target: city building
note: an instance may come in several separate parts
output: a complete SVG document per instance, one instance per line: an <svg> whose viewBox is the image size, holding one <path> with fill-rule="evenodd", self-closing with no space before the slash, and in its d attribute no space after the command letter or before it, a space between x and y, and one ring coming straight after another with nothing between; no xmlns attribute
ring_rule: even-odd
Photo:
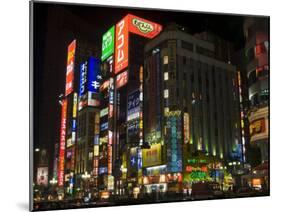
<svg viewBox="0 0 281 212"><path fill-rule="evenodd" d="M237 77L238 83L239 99L240 115L241 135L242 141L243 157L245 172L248 172L249 168L257 166L261 163L261 156L259 148L255 145L251 145L250 138L250 126L248 116L248 112L250 108L249 91L247 72L246 68L247 66L247 60L244 47L233 54L231 58L231 63L236 66L238 79Z"/></svg>
<svg viewBox="0 0 281 212"><path fill-rule="evenodd" d="M222 183L224 172L227 166L235 164L239 165L242 161L239 111L239 101L236 69L233 65L215 58L215 44L198 38L198 36L193 36L178 29L177 25L170 25L157 37L145 44L144 87L144 139L149 142L151 149L143 154L144 179L148 192L152 189L156 190L179 191L189 183L211 179Z"/></svg>
<svg viewBox="0 0 281 212"><path fill-rule="evenodd" d="M66 77L65 90L65 94L61 96L60 102L62 107L61 116L60 141L59 155L58 176L58 186L60 187L59 192L61 196L74 194L75 169L76 163L75 158L79 149L76 148L77 140L77 133L78 119L77 121L79 103L81 102L81 96L78 96L80 75L80 64L84 62L92 55L96 54L96 48L92 47L91 43L86 40L78 40L74 39L68 46L67 57ZM86 96L88 99L88 92ZM91 100L90 96L88 100Z"/></svg>
<svg viewBox="0 0 281 212"><path fill-rule="evenodd" d="M100 104L99 97L99 90L101 77L100 74L100 60L94 57L91 57L80 64L79 92L77 105L78 107L77 130L77 136L75 162L75 170L76 184L77 188L89 190L90 188L97 193L98 161L98 155L96 152L95 147L98 142L99 136L99 108Z"/></svg>
<svg viewBox="0 0 281 212"><path fill-rule="evenodd" d="M194 36L199 39L202 40L212 43L214 45L214 49L213 50L210 54L210 56L216 59L229 63L234 52L234 47L233 43L222 38L209 31L204 31L200 33L196 33Z"/></svg>
<svg viewBox="0 0 281 212"><path fill-rule="evenodd" d="M251 174L245 177L245 178L250 186L262 188L268 187L268 172L269 150L269 57L269 18L250 17L252 18L246 18L244 24L244 33L246 40L245 48L246 62L246 69L248 84L248 92L250 104L247 116L248 116L250 136L250 144L254 147L258 147L260 154L260 158L256 158L260 163L258 166L254 167Z"/></svg>
<svg viewBox="0 0 281 212"><path fill-rule="evenodd" d="M244 26L245 38L246 36L245 52L247 59L247 71L249 91L250 108L249 112L250 132L251 137L250 140L253 145L257 145L260 149L261 153L261 158L262 162L268 161L268 144L269 140L268 138L269 116L268 109L269 99L269 89L268 85L269 79L269 62L268 58L269 50L269 39L268 35L269 29L269 23L268 19L260 18L249 18L245 20Z"/></svg>
<svg viewBox="0 0 281 212"><path fill-rule="evenodd" d="M125 195L138 195L140 192L140 186L142 183L142 148L146 148L146 143L143 138L143 114L142 110L143 92L143 77L144 45L146 40L152 39L160 33L162 29L160 25L136 16L128 14L115 25L110 28L103 36L102 41L102 71L101 97L100 142L100 156L99 179L102 179L99 183L102 192L101 196L110 194Z"/></svg>

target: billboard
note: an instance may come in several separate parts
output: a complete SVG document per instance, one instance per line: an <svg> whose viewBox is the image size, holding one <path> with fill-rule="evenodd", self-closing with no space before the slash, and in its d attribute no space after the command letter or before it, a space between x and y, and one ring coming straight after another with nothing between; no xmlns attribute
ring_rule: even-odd
<svg viewBox="0 0 281 212"><path fill-rule="evenodd" d="M65 153L65 144L66 126L66 122L67 104L67 99L64 99L62 103L61 123L60 140L59 158L58 176L58 184L59 186L63 186L64 172L64 165L65 157L64 159Z"/></svg>
<svg viewBox="0 0 281 212"><path fill-rule="evenodd" d="M66 78L65 96L66 96L72 92L73 90L74 72L74 64L75 54L76 44L76 40L73 40L71 44L68 47L67 65Z"/></svg>
<svg viewBox="0 0 281 212"><path fill-rule="evenodd" d="M262 118L251 122L250 125L250 135L253 136L257 134L264 133L266 131L265 124L265 120L266 119Z"/></svg>
<svg viewBox="0 0 281 212"><path fill-rule="evenodd" d="M150 149L142 149L142 163L143 167L147 167L154 166L161 164L161 144L155 144L151 145Z"/></svg>
<svg viewBox="0 0 281 212"><path fill-rule="evenodd" d="M78 109L79 111L86 106L99 106L100 104L99 100L98 99L97 100L99 91L101 79L100 70L100 60L96 58L92 57L91 56L88 60L80 65L80 71L79 96L79 100Z"/></svg>
<svg viewBox="0 0 281 212"><path fill-rule="evenodd" d="M48 184L48 167L40 167L38 168L37 169L37 184L40 185L47 186Z"/></svg>
<svg viewBox="0 0 281 212"><path fill-rule="evenodd" d="M160 144L155 144L151 145L150 149L142 149L142 163L143 167L147 167L154 166L161 164L161 144L159 143Z"/></svg>
<svg viewBox="0 0 281 212"><path fill-rule="evenodd" d="M88 75L87 90L94 93L99 93L99 89L101 80L100 69L100 63L99 59L92 57L89 58L88 67Z"/></svg>
<svg viewBox="0 0 281 212"><path fill-rule="evenodd" d="M102 53L101 60L103 61L108 58L108 57L114 53L114 40L115 30L115 26L112 26L102 37Z"/></svg>
<svg viewBox="0 0 281 212"><path fill-rule="evenodd" d="M125 85L126 83L127 85L128 79L128 70L125 71L117 75L116 80L116 89L117 89Z"/></svg>
<svg viewBox="0 0 281 212"><path fill-rule="evenodd" d="M81 96L85 94L87 92L98 93L99 91L101 78L100 71L100 62L97 58L91 57L90 56L89 60L84 63L83 62L80 66L80 83L79 96Z"/></svg>
<svg viewBox="0 0 281 212"><path fill-rule="evenodd" d="M128 95L127 106L127 121L130 121L139 118L140 114L140 92L141 91L137 90Z"/></svg>
<svg viewBox="0 0 281 212"><path fill-rule="evenodd" d="M152 39L153 38L159 34L162 30L162 26L158 24L147 20L133 15L129 14L129 32L140 35L141 36Z"/></svg>
<svg viewBox="0 0 281 212"><path fill-rule="evenodd" d="M128 66L128 45L129 41L128 28L128 17L130 16L126 15L116 26L115 45L115 72L113 73L117 74L118 73Z"/></svg>

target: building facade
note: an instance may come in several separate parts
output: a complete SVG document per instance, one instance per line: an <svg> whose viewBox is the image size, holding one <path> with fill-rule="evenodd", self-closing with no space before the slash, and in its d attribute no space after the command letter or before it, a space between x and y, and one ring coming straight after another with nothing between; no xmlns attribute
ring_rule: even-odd
<svg viewBox="0 0 281 212"><path fill-rule="evenodd" d="M187 183L200 180L205 180L209 177L214 178L220 178L227 162L234 161L238 163L242 162L239 111L239 105L236 68L228 63L215 59L215 45L183 32L178 30L176 26L169 26L157 37L145 45L144 115L145 140L149 142L151 146L158 150L159 154L155 151L149 155L149 161L155 161L143 171L148 174L146 184L153 184L149 187L155 188L154 184L160 185L164 181L167 184L158 187L164 189L168 186L168 191L178 191ZM143 163L147 163L144 158ZM153 178L158 180L148 180Z"/></svg>
<svg viewBox="0 0 281 212"><path fill-rule="evenodd" d="M75 160L77 149L76 150L77 138L77 130L79 99L79 82L80 64L87 60L89 56L96 54L96 48L91 46L89 42L81 40L74 39L68 46L67 53L67 59L65 87L65 93L61 97L60 103L62 107L61 114L60 138L59 147L58 174L58 179L59 193L61 196L70 195L70 196L74 195L74 189L76 158Z"/></svg>
<svg viewBox="0 0 281 212"><path fill-rule="evenodd" d="M244 32L246 40L245 49L245 54L247 58L247 64L246 66L249 90L248 89L250 104L250 108L248 112L248 116L250 127L250 139L251 145L259 147L261 154L261 163L268 161L269 153L268 147L269 139L269 93L269 89L268 85L269 81L269 58L268 60L269 52L269 19L261 18L246 18L244 25Z"/></svg>

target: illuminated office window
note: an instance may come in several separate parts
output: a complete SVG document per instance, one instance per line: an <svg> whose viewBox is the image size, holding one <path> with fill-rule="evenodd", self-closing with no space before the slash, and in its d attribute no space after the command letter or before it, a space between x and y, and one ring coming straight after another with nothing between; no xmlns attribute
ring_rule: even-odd
<svg viewBox="0 0 281 212"><path fill-rule="evenodd" d="M169 96L169 91L170 90L166 89L164 91L164 98L168 98Z"/></svg>
<svg viewBox="0 0 281 212"><path fill-rule="evenodd" d="M169 79L169 77L168 72L164 72L164 79L165 81Z"/></svg>
<svg viewBox="0 0 281 212"><path fill-rule="evenodd" d="M168 64L168 56L164 56L164 64Z"/></svg>

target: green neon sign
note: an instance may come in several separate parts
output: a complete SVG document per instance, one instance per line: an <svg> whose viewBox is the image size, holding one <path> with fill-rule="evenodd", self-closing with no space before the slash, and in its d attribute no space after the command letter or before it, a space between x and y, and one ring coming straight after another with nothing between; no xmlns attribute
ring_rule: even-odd
<svg viewBox="0 0 281 212"><path fill-rule="evenodd" d="M206 163L208 162L204 159L188 159L187 162L191 164L192 163Z"/></svg>
<svg viewBox="0 0 281 212"><path fill-rule="evenodd" d="M195 171L190 174L190 178L193 180L202 180L206 179L207 176L205 172L199 171Z"/></svg>
<svg viewBox="0 0 281 212"><path fill-rule="evenodd" d="M114 53L114 38L115 30L115 26L112 26L102 37L102 53L101 60L103 61L108 58L108 57Z"/></svg>

